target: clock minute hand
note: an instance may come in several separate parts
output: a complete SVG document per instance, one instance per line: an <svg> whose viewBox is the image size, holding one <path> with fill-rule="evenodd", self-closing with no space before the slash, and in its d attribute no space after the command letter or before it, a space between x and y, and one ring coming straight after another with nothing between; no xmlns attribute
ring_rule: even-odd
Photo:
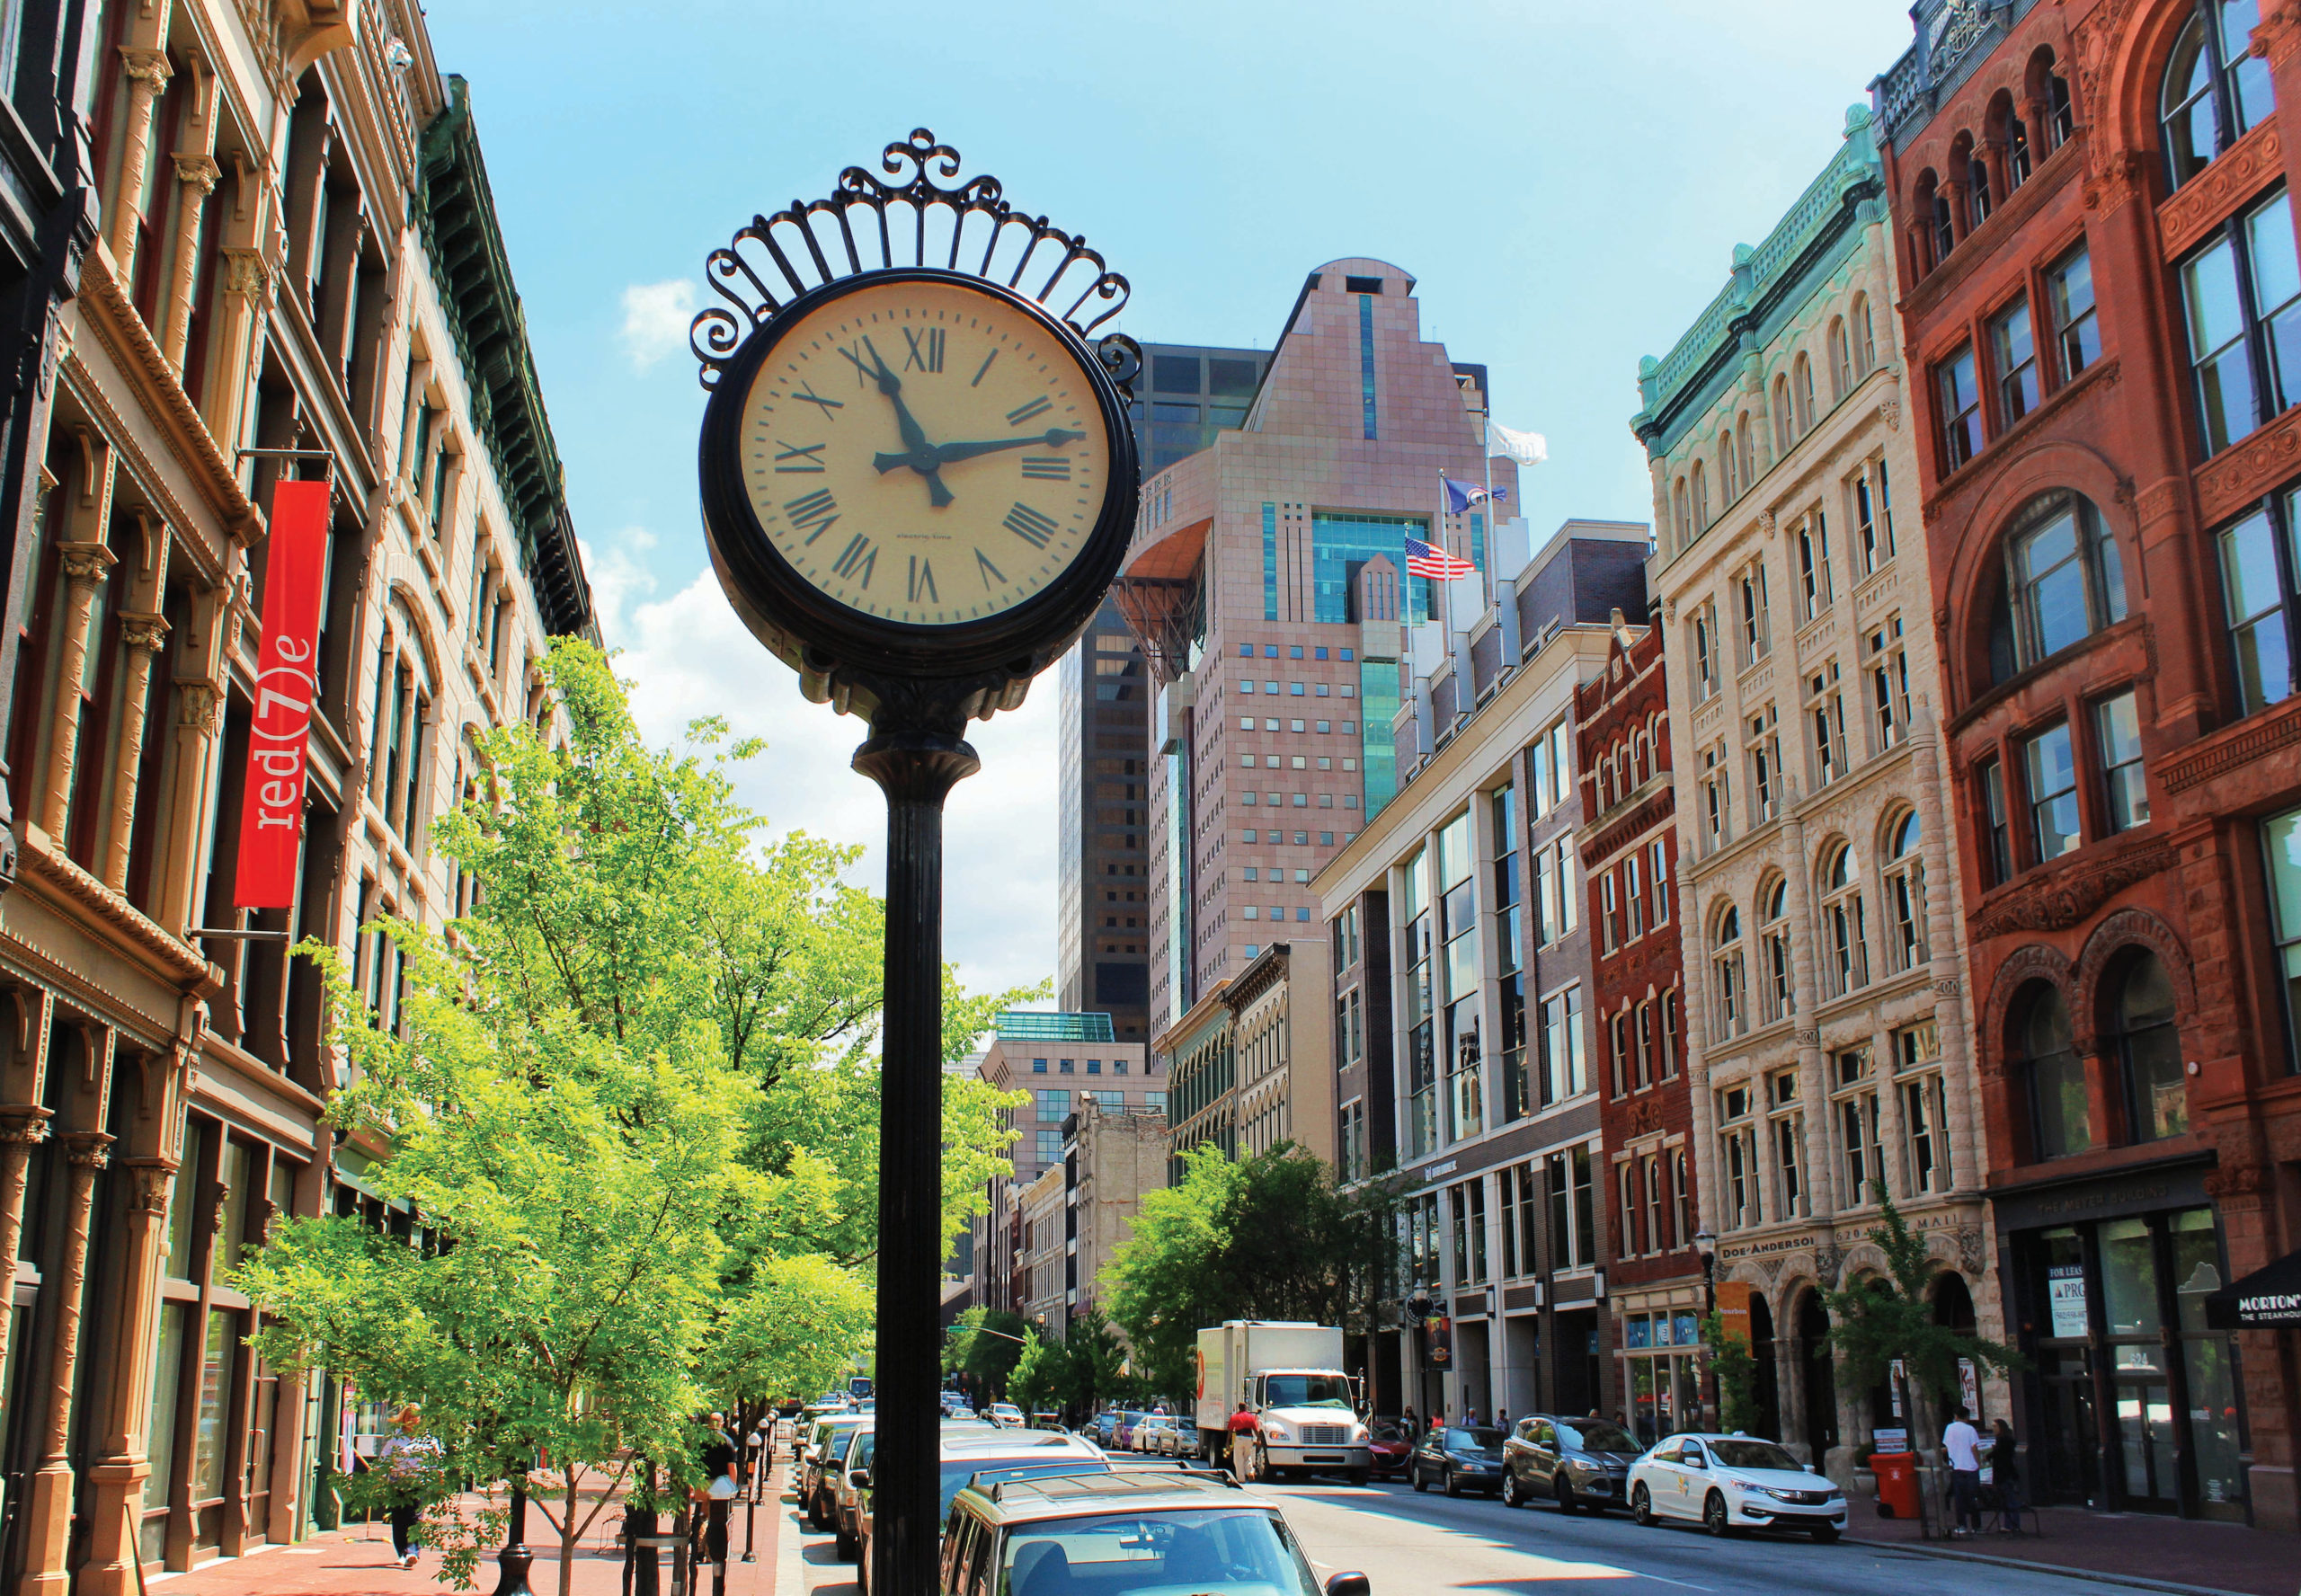
<svg viewBox="0 0 2301 1596"><path fill-rule="evenodd" d="M911 415L901 395L902 382L866 339L876 368L876 380L879 391L892 401L907 452L900 456L879 454L874 462L882 474L901 465L909 465L927 479L932 506L945 508L955 500L940 477L938 452L928 441L921 427Z"/></svg>
<svg viewBox="0 0 2301 1596"><path fill-rule="evenodd" d="M946 443L937 447L936 452L940 464L949 464L1012 448L1039 445L1053 448L1062 448L1083 439L1083 432L1052 428L1044 434L987 441Z"/></svg>

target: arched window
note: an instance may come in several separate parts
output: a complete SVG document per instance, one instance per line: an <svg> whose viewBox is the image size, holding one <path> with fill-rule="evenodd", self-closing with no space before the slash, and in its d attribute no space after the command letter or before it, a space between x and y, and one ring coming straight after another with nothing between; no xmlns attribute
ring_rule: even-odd
<svg viewBox="0 0 2301 1596"><path fill-rule="evenodd" d="M1815 389L1811 360L1801 352L1793 363L1793 397L1798 434L1801 436L1812 428L1816 413Z"/></svg>
<svg viewBox="0 0 2301 1596"><path fill-rule="evenodd" d="M2095 1145L2090 1095L2083 1060L2076 1054L2071 1025L2060 991L2048 984L2037 983L2019 1007L2012 1033L2012 1051L2024 1068L2030 1093L2033 1139L2039 1160L2084 1153Z"/></svg>
<svg viewBox="0 0 2301 1596"><path fill-rule="evenodd" d="M2017 114L2012 92L2001 89L1991 102L1985 120L1989 137L2003 147L2008 191L2017 189L2030 175L2031 164L2027 129Z"/></svg>
<svg viewBox="0 0 2301 1596"><path fill-rule="evenodd" d="M1728 903L1714 918L1713 965L1718 1034L1720 1040L1739 1036L1748 1030L1747 996L1745 955L1737 911Z"/></svg>
<svg viewBox="0 0 2301 1596"><path fill-rule="evenodd" d="M1991 650L1994 680L2002 681L2028 669L2094 632L2125 618L2127 611L2121 565L2115 544L2091 502L2078 494L2064 492L2047 496L2026 508L2004 541L2004 599L1994 619Z"/></svg>
<svg viewBox="0 0 2301 1596"><path fill-rule="evenodd" d="M1692 464L1691 474L1693 525L1697 536L1707 528L1710 523L1709 495L1706 470L1703 462L1698 459Z"/></svg>
<svg viewBox="0 0 2301 1596"><path fill-rule="evenodd" d="M1866 916L1855 853L1850 844L1839 841L1826 851L1822 874L1822 917L1825 978L1829 997L1842 996L1866 985L1869 980Z"/></svg>
<svg viewBox="0 0 2301 1596"><path fill-rule="evenodd" d="M1795 439L1790 410L1790 384L1787 375L1778 375L1774 380L1772 391L1775 457L1778 461L1788 454Z"/></svg>
<svg viewBox="0 0 2301 1596"><path fill-rule="evenodd" d="M2250 34L2259 22L2258 0L2198 0L2198 13L2183 30L2169 58L2160 96L2169 189L2181 187L2274 110L2273 90L2268 61L2250 55Z"/></svg>
<svg viewBox="0 0 2301 1596"><path fill-rule="evenodd" d="M1747 412L1741 412L1737 421L1737 433L1739 440L1740 480L1745 489L1755 484L1755 437Z"/></svg>
<svg viewBox="0 0 2301 1596"><path fill-rule="evenodd" d="M2154 953L2144 949L2134 952L2115 981L2112 1016L2125 1095L2129 1141L2141 1142L2184 1134L2190 1127L2180 1034L2175 1023L2174 993L2167 971Z"/></svg>
<svg viewBox="0 0 2301 1596"><path fill-rule="evenodd" d="M1994 197L1990 184L1990 174L1986 159L1973 158L1968 164L1968 231L1986 219L1994 205Z"/></svg>
<svg viewBox="0 0 2301 1596"><path fill-rule="evenodd" d="M1829 324L1826 336L1829 365L1832 381L1832 399L1834 403L1843 400L1853 385L1854 379L1845 323L1842 318L1834 318Z"/></svg>
<svg viewBox="0 0 2301 1596"><path fill-rule="evenodd" d="M1673 511L1678 543L1681 548L1689 546L1692 540L1689 495L1685 479L1682 477L1677 480L1673 492Z"/></svg>
<svg viewBox="0 0 2301 1596"><path fill-rule="evenodd" d="M1890 959L1896 973L1911 970L1929 960L1925 875L1920 849L1921 831L1917 812L1909 810L1889 827L1885 873Z"/></svg>
<svg viewBox="0 0 2301 1596"><path fill-rule="evenodd" d="M1761 999L1764 1023L1774 1022L1795 1013L1795 998L1785 879L1778 877L1760 889L1758 896L1760 927Z"/></svg>
<svg viewBox="0 0 2301 1596"><path fill-rule="evenodd" d="M1737 473L1734 431L1729 427L1721 436L1719 455L1722 504L1729 505L1739 496L1740 485Z"/></svg>
<svg viewBox="0 0 2301 1596"><path fill-rule="evenodd" d="M1866 295L1857 295L1852 308L1852 342L1856 379L1866 377L1876 366L1875 335L1870 303Z"/></svg>

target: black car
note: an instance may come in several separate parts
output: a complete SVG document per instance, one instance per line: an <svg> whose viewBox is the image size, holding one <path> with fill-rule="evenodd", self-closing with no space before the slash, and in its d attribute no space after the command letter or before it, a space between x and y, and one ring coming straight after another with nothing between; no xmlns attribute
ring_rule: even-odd
<svg viewBox="0 0 2301 1596"><path fill-rule="evenodd" d="M1550 1498L1563 1512L1597 1511L1626 1502L1629 1467L1644 1450L1621 1426L1602 1418L1573 1418L1534 1414L1519 1421L1505 1447L1506 1470L1500 1490L1505 1505L1522 1506L1538 1498Z"/></svg>
<svg viewBox="0 0 2301 1596"><path fill-rule="evenodd" d="M1426 1432L1409 1460L1408 1474L1416 1491L1423 1492L1435 1481L1452 1497L1471 1490L1491 1494L1499 1491L1504 1476L1504 1432L1497 1427L1449 1425Z"/></svg>

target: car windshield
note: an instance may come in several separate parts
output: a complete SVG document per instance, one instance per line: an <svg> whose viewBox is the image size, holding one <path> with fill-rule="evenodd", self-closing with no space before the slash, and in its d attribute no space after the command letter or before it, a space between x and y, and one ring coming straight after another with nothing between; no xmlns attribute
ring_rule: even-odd
<svg viewBox="0 0 2301 1596"><path fill-rule="evenodd" d="M1503 1445L1503 1433L1499 1429L1488 1427L1464 1428L1450 1427L1444 1431L1444 1445L1447 1450L1494 1450Z"/></svg>
<svg viewBox="0 0 2301 1596"><path fill-rule="evenodd" d="M1266 1406L1281 1408L1321 1407L1348 1410L1352 1405L1352 1390L1343 1376L1324 1374L1287 1374L1266 1377L1265 1387Z"/></svg>
<svg viewBox="0 0 2301 1596"><path fill-rule="evenodd" d="M1003 1546L1001 1591L1025 1596L1042 1591L1066 1591L1075 1589L1135 1592L1168 1588L1202 1596L1317 1596L1319 1588L1282 1521L1266 1511L1228 1509L1121 1513L1022 1524L1011 1529Z"/></svg>
<svg viewBox="0 0 2301 1596"><path fill-rule="evenodd" d="M1410 1439L1403 1424L1398 1420L1378 1420L1373 1426L1371 1432L1373 1440L1382 1441L1394 1441Z"/></svg>
<svg viewBox="0 0 2301 1596"><path fill-rule="evenodd" d="M1591 1452L1636 1454L1643 1449L1622 1427L1607 1421L1598 1420L1575 1424L1560 1423L1558 1427L1562 1439L1569 1445Z"/></svg>
<svg viewBox="0 0 2301 1596"><path fill-rule="evenodd" d="M1770 1441L1744 1439L1723 1439L1708 1441L1707 1446L1716 1460L1726 1467L1755 1469L1774 1469L1803 1473L1801 1466L1780 1446Z"/></svg>
<svg viewBox="0 0 2301 1596"><path fill-rule="evenodd" d="M1109 1472L1111 1466L1104 1459L1073 1456L1059 1459L976 1458L942 1459L939 1467L940 1504L937 1521L946 1521L955 1497L972 1480L979 1477L986 1485L1009 1480L1073 1474Z"/></svg>

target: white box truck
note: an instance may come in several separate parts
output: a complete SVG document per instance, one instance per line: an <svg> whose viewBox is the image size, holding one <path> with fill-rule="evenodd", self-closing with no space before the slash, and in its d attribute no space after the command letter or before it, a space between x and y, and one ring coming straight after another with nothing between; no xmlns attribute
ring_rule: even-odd
<svg viewBox="0 0 2301 1596"><path fill-rule="evenodd" d="M1229 1442L1235 1471L1241 1479L1283 1478L1293 1473L1339 1473L1360 1484L1367 1478L1371 1464L1368 1431L1359 1412L1357 1385L1344 1370L1341 1329L1302 1322L1234 1320L1197 1332L1195 1421L1206 1455L1219 1459ZM1253 1434L1233 1435L1229 1426L1241 1402L1256 1416Z"/></svg>

